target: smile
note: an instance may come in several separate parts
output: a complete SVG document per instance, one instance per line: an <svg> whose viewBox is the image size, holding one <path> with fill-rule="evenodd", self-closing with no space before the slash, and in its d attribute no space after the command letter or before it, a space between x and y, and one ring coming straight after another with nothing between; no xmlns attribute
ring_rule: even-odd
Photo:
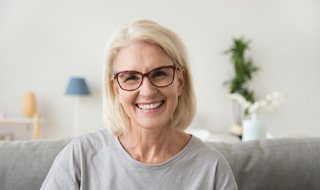
<svg viewBox="0 0 320 190"><path fill-rule="evenodd" d="M164 100L163 101L147 104L136 104L137 107L142 110L149 110L156 109L163 105L164 101Z"/></svg>

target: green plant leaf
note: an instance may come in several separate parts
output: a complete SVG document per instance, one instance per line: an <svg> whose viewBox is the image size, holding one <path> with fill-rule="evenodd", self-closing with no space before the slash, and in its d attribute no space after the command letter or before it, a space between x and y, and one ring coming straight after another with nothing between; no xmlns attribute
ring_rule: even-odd
<svg viewBox="0 0 320 190"><path fill-rule="evenodd" d="M254 102L255 100L254 92L248 88L248 83L251 79L252 81L253 74L257 72L259 69L258 67L254 66L253 62L250 58L246 58L246 51L250 49L249 45L251 41L249 40L245 40L244 36L239 38L233 38L233 42L232 46L228 49L224 51L224 54L230 54L231 56L231 61L233 65L234 72L234 76L230 79L224 82L223 85L228 87L230 93L237 93L242 95L247 101Z"/></svg>

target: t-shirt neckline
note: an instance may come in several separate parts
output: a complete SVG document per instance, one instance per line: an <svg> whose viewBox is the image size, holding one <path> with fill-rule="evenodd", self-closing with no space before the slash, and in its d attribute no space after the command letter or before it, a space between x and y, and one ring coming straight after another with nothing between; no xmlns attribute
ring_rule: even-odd
<svg viewBox="0 0 320 190"><path fill-rule="evenodd" d="M119 153L120 154L120 158L126 163L124 164L128 164L133 167L149 169L159 169L167 167L169 167L173 164L178 160L179 160L187 154L187 153L191 148L194 143L195 139L195 137L191 135L191 138L188 143L184 146L182 150L172 157L165 161L161 163L153 164L149 164L138 161L132 158L130 155L124 148L120 142L118 136L113 136L113 141L115 144L115 146L118 154Z"/></svg>

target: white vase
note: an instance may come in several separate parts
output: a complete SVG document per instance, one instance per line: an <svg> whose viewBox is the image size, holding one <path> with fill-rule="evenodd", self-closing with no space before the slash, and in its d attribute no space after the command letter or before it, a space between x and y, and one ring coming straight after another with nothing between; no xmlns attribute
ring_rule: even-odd
<svg viewBox="0 0 320 190"><path fill-rule="evenodd" d="M243 141L252 140L257 140L266 138L266 126L262 120L260 120L257 114L252 114L251 117L243 121L243 134L242 139Z"/></svg>

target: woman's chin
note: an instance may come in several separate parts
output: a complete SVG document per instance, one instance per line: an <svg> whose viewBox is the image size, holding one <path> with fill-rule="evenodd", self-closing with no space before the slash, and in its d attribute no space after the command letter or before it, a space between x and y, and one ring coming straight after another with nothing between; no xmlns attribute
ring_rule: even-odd
<svg viewBox="0 0 320 190"><path fill-rule="evenodd" d="M168 126L168 122L164 123L163 121L165 120L162 120L158 121L160 120L149 121L152 119L148 118L150 119L147 119L147 121L142 121L138 122L134 125L132 125L133 127L138 128L149 131L156 131L164 129L165 129L169 128L165 126Z"/></svg>

